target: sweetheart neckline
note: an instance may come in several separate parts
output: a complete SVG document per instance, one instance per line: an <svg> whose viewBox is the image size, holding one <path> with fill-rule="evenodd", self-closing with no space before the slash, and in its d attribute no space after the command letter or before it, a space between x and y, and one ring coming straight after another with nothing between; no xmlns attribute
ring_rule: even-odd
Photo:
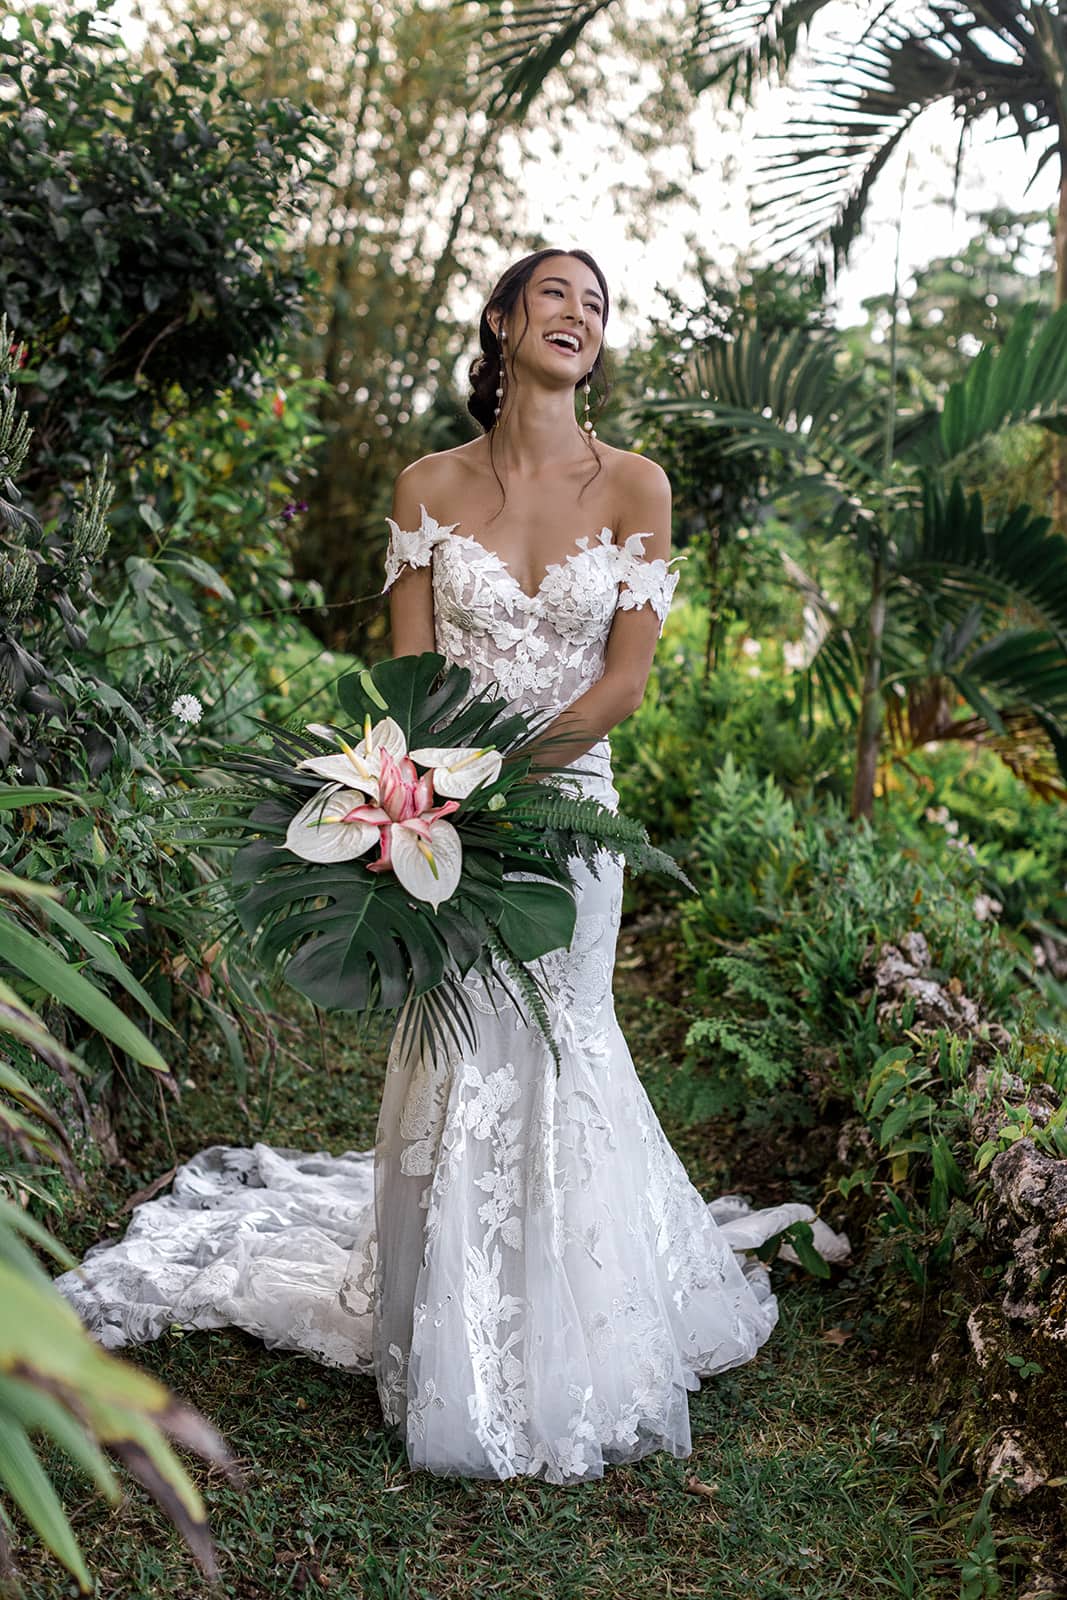
<svg viewBox="0 0 1067 1600"><path fill-rule="evenodd" d="M461 522L449 525L441 523L429 513L420 501L420 508L424 518L433 522L436 528L448 538L473 545L486 556L495 561L512 583L517 591L531 605L539 599L551 574L562 569L579 556L594 553L596 549L611 547L621 552L622 546L615 544L614 531L605 524L596 536L599 544L591 545L587 542L595 536L591 533L576 536L572 550L560 560L548 564L534 593L530 594L524 589L507 561L496 551L486 546L474 536L454 533ZM651 537L651 529L626 537Z"/></svg>

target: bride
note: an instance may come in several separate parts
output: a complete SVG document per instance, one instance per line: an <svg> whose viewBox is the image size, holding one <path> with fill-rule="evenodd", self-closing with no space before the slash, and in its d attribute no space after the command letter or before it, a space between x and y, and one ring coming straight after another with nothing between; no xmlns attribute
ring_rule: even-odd
<svg viewBox="0 0 1067 1600"><path fill-rule="evenodd" d="M612 978L622 894L621 858L602 851L598 877L577 861L578 917L571 945L539 962L562 1066L498 990L471 974L465 983L478 1024L477 1049L439 1060L389 1053L375 1150L333 1156L258 1146L203 1150L178 1171L171 1194L138 1206L124 1241L94 1247L82 1267L57 1280L94 1334L111 1348L155 1337L168 1327L240 1326L266 1341L375 1378L386 1424L403 1436L411 1466L443 1474L578 1482L656 1450L690 1454L688 1395L704 1377L749 1362L774 1329L779 1312L766 1267L748 1252L798 1218L813 1222L816 1249L839 1260L849 1247L800 1202L755 1211L737 1194L706 1202L690 1182L647 1099L613 1010ZM585 251L540 250L513 264L498 281L482 314L468 406L483 436L409 465L396 482L385 571L395 656L434 649L472 671L472 690L493 681L517 707L555 712L534 750L538 767L567 764L583 792L615 807L608 733L638 707L678 576L670 557L670 482L655 461L599 442L589 416L590 385L602 374L609 294L601 269Z"/></svg>

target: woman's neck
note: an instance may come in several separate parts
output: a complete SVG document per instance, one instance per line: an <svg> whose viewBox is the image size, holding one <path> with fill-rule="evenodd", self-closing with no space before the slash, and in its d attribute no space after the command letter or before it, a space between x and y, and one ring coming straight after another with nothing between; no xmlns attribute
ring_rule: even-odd
<svg viewBox="0 0 1067 1600"><path fill-rule="evenodd" d="M587 459L590 452L574 413L573 391L512 387L504 399L504 406L494 432L493 457L498 469L504 469L515 480L536 478L547 470Z"/></svg>

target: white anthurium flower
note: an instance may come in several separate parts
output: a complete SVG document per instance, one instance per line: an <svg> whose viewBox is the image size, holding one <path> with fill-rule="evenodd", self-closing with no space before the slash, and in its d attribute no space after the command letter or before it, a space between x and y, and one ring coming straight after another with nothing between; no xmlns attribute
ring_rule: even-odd
<svg viewBox="0 0 1067 1600"><path fill-rule="evenodd" d="M345 819L351 812L364 807L365 795L356 789L329 786L314 795L289 822L286 837L286 848L303 859L324 864L346 861L362 855L376 843L379 837L379 827L360 818Z"/></svg>
<svg viewBox="0 0 1067 1600"><path fill-rule="evenodd" d="M402 728L390 717L384 718L371 728L369 716L365 719L364 736L355 747L350 747L341 736L321 725L309 725L309 730L337 740L341 747L340 754L306 758L296 763L297 769L310 770L321 776L373 795L377 794L381 755L384 750L397 761L406 755L406 741Z"/></svg>
<svg viewBox="0 0 1067 1600"><path fill-rule="evenodd" d="M436 907L454 893L459 883L462 865L462 847L459 834L449 822L439 819L419 827L417 819L391 828L390 863L398 880L410 894Z"/></svg>
<svg viewBox="0 0 1067 1600"><path fill-rule="evenodd" d="M410 752L410 759L425 767L433 768L433 785L436 793L446 798L463 799L482 783L494 782L501 772L502 756L498 750L491 748L478 749L469 747L424 747Z"/></svg>

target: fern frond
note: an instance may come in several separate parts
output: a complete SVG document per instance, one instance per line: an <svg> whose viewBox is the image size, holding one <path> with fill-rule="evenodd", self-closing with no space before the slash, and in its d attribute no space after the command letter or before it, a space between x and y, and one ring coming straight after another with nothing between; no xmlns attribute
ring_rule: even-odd
<svg viewBox="0 0 1067 1600"><path fill-rule="evenodd" d="M552 1055L558 1073L561 1068L561 1060L558 1047L552 1032L551 1023L540 987L528 967L514 957L495 928L488 928L486 943L496 970L495 974L502 983L501 969L513 979L529 1016L535 1020ZM518 1010L522 1010L513 997L509 995Z"/></svg>
<svg viewBox="0 0 1067 1600"><path fill-rule="evenodd" d="M636 819L614 812L592 798L553 797L543 804L532 806L522 804L507 808L507 820L520 825L539 825L544 831L542 837L547 851L560 861L577 854L599 876L594 858L597 848L606 848L620 853L628 867L637 872L649 871L679 881L692 891L695 887L678 863L666 852L651 844L645 826Z"/></svg>

